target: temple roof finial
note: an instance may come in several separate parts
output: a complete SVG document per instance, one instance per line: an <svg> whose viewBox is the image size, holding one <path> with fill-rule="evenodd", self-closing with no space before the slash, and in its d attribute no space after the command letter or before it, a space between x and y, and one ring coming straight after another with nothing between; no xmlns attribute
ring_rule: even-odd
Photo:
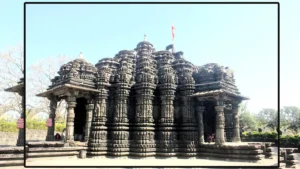
<svg viewBox="0 0 300 169"><path fill-rule="evenodd" d="M146 41L147 37L146 38L146 34L144 34L144 41Z"/></svg>

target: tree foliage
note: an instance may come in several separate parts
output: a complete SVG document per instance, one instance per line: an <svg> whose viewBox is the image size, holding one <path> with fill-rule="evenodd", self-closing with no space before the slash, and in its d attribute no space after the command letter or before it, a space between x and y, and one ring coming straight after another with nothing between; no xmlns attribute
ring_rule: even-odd
<svg viewBox="0 0 300 169"><path fill-rule="evenodd" d="M239 116L240 124L241 128L242 128L247 131L256 131L257 127L256 119L255 118L252 113L249 113L251 112L247 109L247 105L246 103L241 105L239 110L240 114Z"/></svg>
<svg viewBox="0 0 300 169"><path fill-rule="evenodd" d="M282 129L289 129L295 132L296 133L298 133L300 128L300 108L295 106L286 106L282 108L281 107L280 114L280 124Z"/></svg>
<svg viewBox="0 0 300 169"><path fill-rule="evenodd" d="M1 116L9 112L11 113L14 112L19 114L20 115L22 111L21 97L17 93L7 92L3 90L6 89L15 85L16 85L19 80L24 77L24 64L23 45L19 45L14 47L13 47L4 52L0 52L0 96L1 94L0 101L0 116Z"/></svg>
<svg viewBox="0 0 300 169"><path fill-rule="evenodd" d="M257 121L259 126L263 128L268 128L275 131L278 127L278 114L277 110L268 108L264 108L266 109L262 109L256 116Z"/></svg>
<svg viewBox="0 0 300 169"><path fill-rule="evenodd" d="M27 72L27 76L26 80L31 82L26 84L26 109L28 112L28 117L33 117L40 113L44 113L49 114L50 112L50 101L46 98L41 97L37 97L36 95L47 90L47 89L51 84L51 80L56 76L58 71L61 66L67 62L70 58L63 56L58 56L56 57L51 57L39 60L38 62L29 66ZM56 111L56 121L64 122L66 117L66 102L62 100L58 102L58 105Z"/></svg>

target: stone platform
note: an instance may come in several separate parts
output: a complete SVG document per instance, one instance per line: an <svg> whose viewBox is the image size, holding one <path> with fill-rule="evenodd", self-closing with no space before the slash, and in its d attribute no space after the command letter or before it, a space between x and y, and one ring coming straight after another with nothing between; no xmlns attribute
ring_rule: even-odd
<svg viewBox="0 0 300 169"><path fill-rule="evenodd" d="M262 147L260 144L254 145L246 143L226 143L223 145L215 145L214 143L208 144L210 143L204 143L198 149L198 153L199 157L212 158L218 158L226 160L226 161L231 160L238 160L255 161L253 162L258 161L264 158Z"/></svg>
<svg viewBox="0 0 300 169"><path fill-rule="evenodd" d="M86 150L87 148L83 145L85 144L78 144L81 146L77 146L79 145L75 143L68 144L70 143L58 142L45 141L41 142L30 142L26 143L26 158L31 158L50 157L69 156L78 156L80 151L82 150Z"/></svg>
<svg viewBox="0 0 300 169"><path fill-rule="evenodd" d="M140 159L134 159L126 156L122 157L118 157L112 158L105 156L100 156L98 157L89 158L83 159L79 159L75 157L64 157L42 158L32 158L27 160L26 163L27 166L77 166L88 167L105 168L108 166L125 167L136 168L135 167L142 168L138 166L161 166L160 169L163 166L168 166L171 168L179 168L177 167L184 168L184 166L191 168L199 168L197 166L202 166L205 168L204 166L231 166L232 168L242 166L250 166L247 168L251 168L259 166L262 168L265 166L277 166L277 160L273 159L264 159L256 163L252 162L238 161L231 161L233 160L228 161L213 159L194 158L186 159L181 159L177 157L172 157L161 159L163 158L152 157L148 157ZM151 167L153 168L157 168L159 167Z"/></svg>
<svg viewBox="0 0 300 169"><path fill-rule="evenodd" d="M1 146L0 149L0 167L5 166L23 166L24 164L24 147L22 146Z"/></svg>
<svg viewBox="0 0 300 169"><path fill-rule="evenodd" d="M196 156L191 157L187 157L181 156L181 154L177 152L174 152L172 157L159 157L159 154L155 153L151 156L156 156L153 158L162 159L176 158L180 159L187 158L194 159L192 158L213 159L228 161L240 161L257 162L264 159L264 154L261 143L257 143L253 144L254 143L241 142L243 143L226 143L223 145L217 145L213 143L206 143L202 144L197 148L197 152ZM26 145L27 149L26 150L26 158L52 157L67 156L79 157L80 151L87 150L87 144L83 142L73 142L69 143L59 142L54 142L44 141L42 142L28 142ZM127 158L135 159L139 158L140 159L144 159L144 157L138 157L133 154L130 151ZM106 153L102 155L108 158L118 158L118 156L112 156ZM87 154L87 158L91 158L89 154Z"/></svg>

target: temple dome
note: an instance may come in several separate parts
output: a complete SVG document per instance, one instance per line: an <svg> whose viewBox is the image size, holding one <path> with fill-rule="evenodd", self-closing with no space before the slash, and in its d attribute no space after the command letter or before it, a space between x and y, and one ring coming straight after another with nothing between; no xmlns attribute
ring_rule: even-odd
<svg viewBox="0 0 300 169"><path fill-rule="evenodd" d="M88 62L84 59L83 58L79 58L77 59L76 59L67 63L67 64L62 65L58 73L61 76L72 76L75 78L90 80L94 79L94 75L95 75L97 69L96 68L94 65ZM73 74L73 75L71 74L72 72Z"/></svg>
<svg viewBox="0 0 300 169"><path fill-rule="evenodd" d="M146 54L146 55L155 51L155 49L153 45L153 44L146 40L146 34L144 37L144 40L138 43L136 48L135 49L138 53L138 55L142 55Z"/></svg>
<svg viewBox="0 0 300 169"><path fill-rule="evenodd" d="M219 81L225 81L234 84L235 82L233 71L229 68L224 66L222 66L216 63L209 63L198 67L196 78L198 83L208 82Z"/></svg>
<svg viewBox="0 0 300 169"><path fill-rule="evenodd" d="M53 79L52 80L52 85L49 87L53 87L60 84L68 83L72 83L71 80L72 79L76 81L79 80L85 81L90 87L91 85L95 79L96 78L95 75L97 71L96 67L92 64L88 62L82 57L82 52L80 56L80 57L61 66L59 71L58 72L59 76L57 76Z"/></svg>
<svg viewBox="0 0 300 169"><path fill-rule="evenodd" d="M137 45L137 47L148 46L154 47L153 46L153 44L148 41L144 41L146 40L139 42Z"/></svg>

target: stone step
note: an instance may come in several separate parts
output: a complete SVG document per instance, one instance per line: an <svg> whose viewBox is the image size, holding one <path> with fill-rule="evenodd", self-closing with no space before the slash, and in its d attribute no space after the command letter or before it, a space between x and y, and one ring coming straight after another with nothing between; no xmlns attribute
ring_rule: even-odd
<svg viewBox="0 0 300 169"><path fill-rule="evenodd" d="M3 160L8 160L15 159L13 160L17 159L21 159L20 160L24 159L24 154L0 154L0 161Z"/></svg>
<svg viewBox="0 0 300 169"><path fill-rule="evenodd" d="M107 152L107 155L112 156L126 156L130 155L130 152Z"/></svg>
<svg viewBox="0 0 300 169"><path fill-rule="evenodd" d="M8 160L4 161L0 161L0 167L9 166L9 167L14 166L24 166L24 160Z"/></svg>
<svg viewBox="0 0 300 169"><path fill-rule="evenodd" d="M151 156L155 156L156 153L154 152L137 152L139 153L134 152L130 152L130 155L134 156L138 156L142 157L140 156L144 157Z"/></svg>
<svg viewBox="0 0 300 169"><path fill-rule="evenodd" d="M263 152L263 151L258 149L256 150L232 150L224 149L226 150L222 149L212 149L202 148L198 148L198 152L203 153L201 152L212 153L216 153L231 154L241 154L248 155L253 154L257 155L258 154L262 154Z"/></svg>
<svg viewBox="0 0 300 169"><path fill-rule="evenodd" d="M215 153L207 153L201 152L203 153L199 153L199 156L206 157L224 158L227 158L225 159L230 158L239 159L254 160L260 160L265 156L261 155L252 155L236 154L223 154L219 153L221 154Z"/></svg>
<svg viewBox="0 0 300 169"><path fill-rule="evenodd" d="M204 144L200 146L202 147L201 148L217 149L227 150L225 149L232 150L256 150L261 149L261 145L257 144L240 145L222 145L208 144Z"/></svg>
<svg viewBox="0 0 300 169"><path fill-rule="evenodd" d="M27 153L27 158L40 157L45 157L60 156L70 156L79 155L79 151L70 151L68 152L48 152L44 153L42 152L34 153L30 152L32 153Z"/></svg>
<svg viewBox="0 0 300 169"><path fill-rule="evenodd" d="M55 152L60 151L58 152L63 151L76 151L85 150L88 148L86 147L32 147L28 149L28 152Z"/></svg>
<svg viewBox="0 0 300 169"><path fill-rule="evenodd" d="M169 153L165 152L156 152L156 156L169 157L173 156L177 156L177 153L173 152L167 152Z"/></svg>
<svg viewBox="0 0 300 169"><path fill-rule="evenodd" d="M25 144L29 147L64 147L65 143L64 142L60 142L56 141L58 142L50 141L44 141L42 142L28 142Z"/></svg>
<svg viewBox="0 0 300 169"><path fill-rule="evenodd" d="M8 154L23 153L24 151L24 147L0 147L0 154Z"/></svg>
<svg viewBox="0 0 300 169"><path fill-rule="evenodd" d="M88 155L94 156L107 155L107 152L105 151L88 151L87 154Z"/></svg>

